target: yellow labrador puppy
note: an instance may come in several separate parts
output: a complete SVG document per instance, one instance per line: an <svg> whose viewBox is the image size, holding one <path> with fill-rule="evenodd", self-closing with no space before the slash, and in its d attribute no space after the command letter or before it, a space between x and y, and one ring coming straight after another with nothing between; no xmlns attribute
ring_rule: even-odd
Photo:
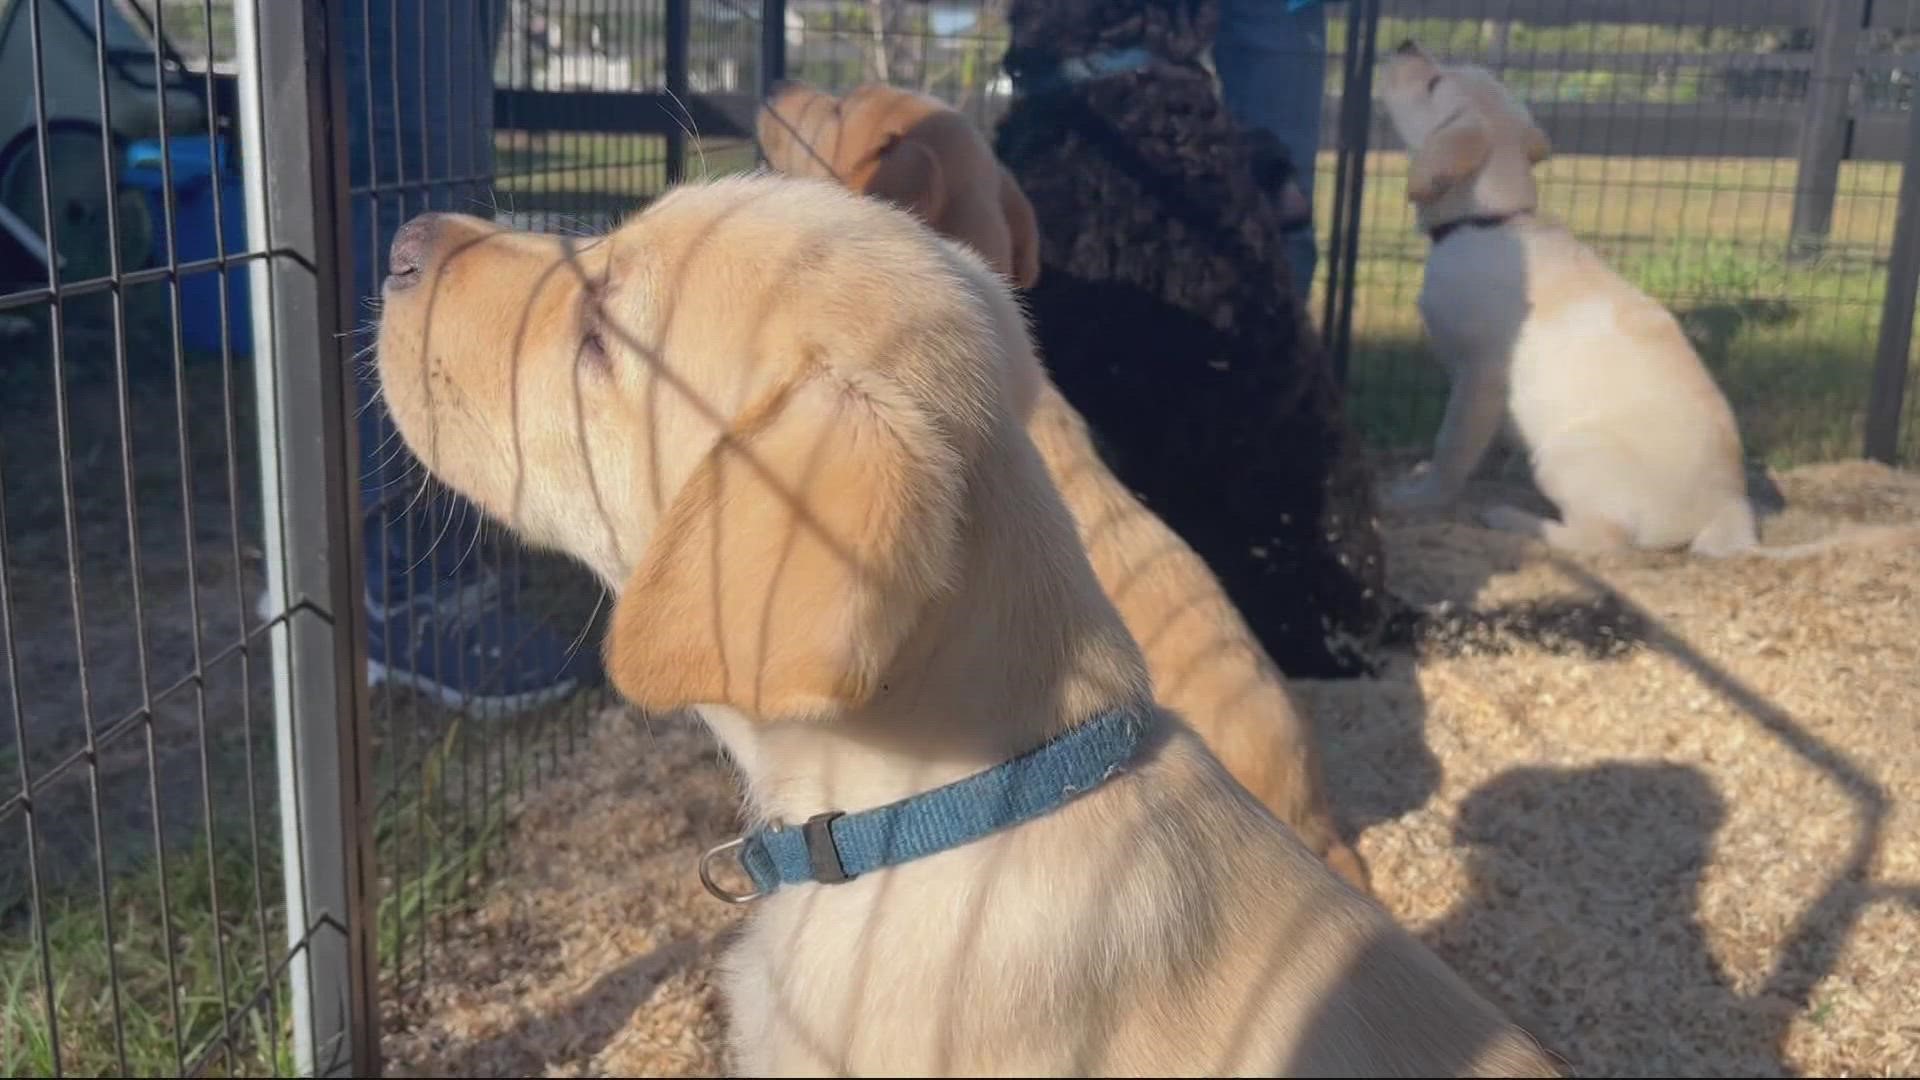
<svg viewBox="0 0 1920 1080"><path fill-rule="evenodd" d="M1433 456L1382 500L1388 509L1423 510L1453 501L1503 426L1530 456L1534 481L1561 513L1556 522L1504 505L1484 512L1484 523L1573 551L1688 548L1698 555L1796 559L1850 546L1893 547L1920 542L1920 528L1910 524L1843 527L1830 536L1795 545L1760 547L1734 413L1672 314L1616 273L1562 225L1539 216L1532 168L1549 155L1549 140L1491 73L1479 67L1439 65L1413 40L1400 45L1381 76L1381 94L1392 124L1411 154L1407 195L1432 243L1419 302L1423 320L1453 383Z"/></svg>
<svg viewBox="0 0 1920 1080"><path fill-rule="evenodd" d="M1072 513L1096 575L1144 652L1157 699L1192 725L1233 776L1356 888L1370 892L1369 872L1359 854L1343 840L1333 814L1314 733L1279 672L1200 556L1129 491L1100 460L1084 421L1036 364L1020 396L1028 430ZM1017 286L1029 287L1039 278L1038 237L1030 205L969 119L937 99L881 84L863 84L841 98L795 81L775 92L758 119L758 138L769 167L791 175L827 177L910 210L941 234L966 243Z"/></svg>
<svg viewBox="0 0 1920 1080"><path fill-rule="evenodd" d="M1436 353L1453 383L1432 458L1418 474L1390 490L1386 504L1399 509L1429 509L1454 500L1506 421L1529 455L1536 484L1561 512L1557 523L1505 506L1486 512L1486 522L1569 549L1690 547L1703 555L1727 555L1755 547L1757 531L1746 488L1741 442L1732 409L1669 312L1610 269L1563 226L1539 216L1532 167L1549 156L1549 139L1489 72L1472 66L1442 66L1411 40L1400 46L1381 75L1381 95L1392 125L1412 155L1407 194L1431 243L1419 305Z"/></svg>
<svg viewBox="0 0 1920 1080"><path fill-rule="evenodd" d="M755 906L724 966L734 1068L748 1075L1168 1075L1549 1076L1555 1063L1379 908L1347 887L1227 775L1191 730L1154 708L1140 651L1094 578L1066 510L1010 399L1033 349L1010 290L976 255L896 209L825 182L761 175L680 188L598 241L515 233L461 215L415 218L395 237L379 339L379 369L402 436L430 469L528 540L573 553L619 592L605 651L615 685L643 709L696 708L740 769L753 830L701 860L713 890ZM729 887L730 865L752 883Z"/></svg>
<svg viewBox="0 0 1920 1080"><path fill-rule="evenodd" d="M756 139L769 166L790 175L826 178L906 207L941 234L966 241L990 264L1022 287L1031 286L1039 274L1039 244L1033 209L1015 179L1001 165L969 119L937 98L877 82L864 83L839 97L796 79L778 85L756 119Z"/></svg>

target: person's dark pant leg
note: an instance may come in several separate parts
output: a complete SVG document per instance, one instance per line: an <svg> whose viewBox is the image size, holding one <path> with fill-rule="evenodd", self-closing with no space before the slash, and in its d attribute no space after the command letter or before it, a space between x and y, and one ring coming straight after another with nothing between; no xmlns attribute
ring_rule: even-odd
<svg viewBox="0 0 1920 1080"><path fill-rule="evenodd" d="M395 3L390 0L348 0L343 17L353 218L354 289L370 324L392 237L404 221L427 210L468 210L484 202L493 165L492 64L502 5L491 0L446 0L436 4ZM431 501L414 498L422 480L418 465L400 442L378 399L370 352L358 370L359 417L370 600L386 604L404 602L418 588L447 585L463 552L472 551L478 513L447 495ZM443 553L439 583L429 571L428 550ZM370 346L371 333L361 333L357 345Z"/></svg>
<svg viewBox="0 0 1920 1080"><path fill-rule="evenodd" d="M1212 50L1225 106L1239 123L1269 131L1287 147L1296 167L1301 191L1312 203L1325 89L1326 48L1324 7L1318 3L1290 12L1287 0L1221 0L1219 25ZM1296 293L1304 299L1310 291L1318 257L1313 229L1309 227L1289 236L1287 253Z"/></svg>
<svg viewBox="0 0 1920 1080"><path fill-rule="evenodd" d="M369 350L357 372L371 674L415 688L454 705L513 710L561 696L578 684L576 656L558 636L519 617L514 564L497 566L479 547L481 511L450 493L421 497L422 468L398 438L380 399ZM494 136L492 63L504 9L503 0L442 0L434 3L346 0L342 21L348 109L354 286L370 329L392 239L403 222L426 211L484 212L490 202ZM355 344L368 351L373 335L363 328Z"/></svg>

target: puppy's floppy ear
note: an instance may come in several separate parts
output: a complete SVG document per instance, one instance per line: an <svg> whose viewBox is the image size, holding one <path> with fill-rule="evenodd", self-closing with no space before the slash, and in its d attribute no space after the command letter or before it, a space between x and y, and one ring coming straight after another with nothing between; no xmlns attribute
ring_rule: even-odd
<svg viewBox="0 0 1920 1080"><path fill-rule="evenodd" d="M1413 155L1407 183L1407 198L1415 205L1425 205L1434 201L1482 167L1491 153L1491 142L1484 125L1476 120L1463 120L1433 133Z"/></svg>
<svg viewBox="0 0 1920 1080"><path fill-rule="evenodd" d="M880 150L873 170L857 188L867 194L877 196L911 211L930 224L937 221L944 212L947 196L944 174L937 155L909 133L892 137Z"/></svg>
<svg viewBox="0 0 1920 1080"><path fill-rule="evenodd" d="M1011 243L1010 274L1015 285L1023 289L1031 288L1037 281L1040 273L1039 239L1035 214L1023 191L1008 170L1000 166L1000 204L1008 226Z"/></svg>
<svg viewBox="0 0 1920 1080"><path fill-rule="evenodd" d="M695 704L727 704L757 718L804 716L865 703L928 604L947 586L954 568L961 482L956 453L897 386L878 376L832 372L817 362L796 381L765 397L712 450L677 496L616 604L606 647L607 669L620 693L645 710L664 711Z"/></svg>

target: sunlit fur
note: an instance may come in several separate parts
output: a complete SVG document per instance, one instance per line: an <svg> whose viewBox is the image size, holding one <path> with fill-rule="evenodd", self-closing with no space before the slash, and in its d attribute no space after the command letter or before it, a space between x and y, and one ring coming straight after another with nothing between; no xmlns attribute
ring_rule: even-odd
<svg viewBox="0 0 1920 1080"><path fill-rule="evenodd" d="M1146 749L1127 771L1049 815L973 843L835 886L795 885L759 902L729 951L723 972L734 1070L749 1075L1548 1075L1549 1060L1373 903L1348 888L1232 780L1189 729L1153 712L1143 658L1087 564L1072 521L1012 403L1012 366L1032 364L1031 346L1005 282L962 245L941 239L904 213L823 182L755 176L680 189L585 249L444 218L417 282L388 288L379 365L402 434L432 470L523 534L581 557L619 591L607 664L621 691L650 709L696 708L740 768L751 818L796 823L820 811L870 808L988 767L1106 709L1138 710L1155 719Z"/></svg>
<svg viewBox="0 0 1920 1080"><path fill-rule="evenodd" d="M1563 226L1539 215L1532 168L1550 153L1547 137L1490 73L1478 68L1441 66L1416 47L1397 52L1380 75L1382 101L1411 158L1407 192L1425 229L1484 216L1512 216L1504 224L1460 227L1430 249L1419 305L1436 355L1452 377L1449 401L1431 461L1387 495L1387 506L1410 510L1437 507L1455 499L1504 424L1530 455L1535 481L1562 514L1556 523L1504 506L1484 515L1490 525L1525 532L1567 549L1691 547L1704 554L1727 554L1752 547L1756 539L1737 426L1731 409L1670 312L1617 275Z"/></svg>
<svg viewBox="0 0 1920 1080"><path fill-rule="evenodd" d="M1019 402L1032 402L1027 428L1074 518L1095 573L1145 654L1157 700L1194 727L1232 775L1355 887L1370 890L1369 874L1358 853L1343 840L1329 801L1314 733L1279 673L1200 556L1126 488L1098 456L1085 421L1037 366L1017 390ZM982 136L961 113L927 96L869 82L838 98L806 84L791 84L773 96L757 123L767 165L790 175L831 175L854 190L901 205L948 237L963 241L1018 286L1031 285L1037 276L1037 235L1031 209ZM905 155L911 167L892 165Z"/></svg>

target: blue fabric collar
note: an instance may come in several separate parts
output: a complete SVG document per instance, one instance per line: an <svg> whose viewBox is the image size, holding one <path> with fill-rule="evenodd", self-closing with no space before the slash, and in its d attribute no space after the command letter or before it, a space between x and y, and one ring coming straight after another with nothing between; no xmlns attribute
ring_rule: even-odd
<svg viewBox="0 0 1920 1080"><path fill-rule="evenodd" d="M701 879L712 894L731 903L745 903L774 892L783 885L811 882L834 884L877 870L953 849L1053 811L1116 775L1132 760L1150 726L1147 714L1112 710L1027 753L950 784L878 808L851 814L823 812L799 827L764 828L709 850L700 862ZM734 852L757 891L747 895L732 893L714 882L709 868L718 857Z"/></svg>
<svg viewBox="0 0 1920 1080"><path fill-rule="evenodd" d="M1129 48L1094 53L1079 57L1064 58L1059 64L1058 76L1070 82L1077 82L1141 70L1151 62L1153 55L1147 48L1137 46Z"/></svg>
<svg viewBox="0 0 1920 1080"><path fill-rule="evenodd" d="M1014 70L1012 74L1017 87L1022 93L1037 94L1079 83L1115 75L1141 71L1153 61L1155 54L1145 47L1136 46L1123 49L1101 51L1080 56L1041 61L1031 70Z"/></svg>

